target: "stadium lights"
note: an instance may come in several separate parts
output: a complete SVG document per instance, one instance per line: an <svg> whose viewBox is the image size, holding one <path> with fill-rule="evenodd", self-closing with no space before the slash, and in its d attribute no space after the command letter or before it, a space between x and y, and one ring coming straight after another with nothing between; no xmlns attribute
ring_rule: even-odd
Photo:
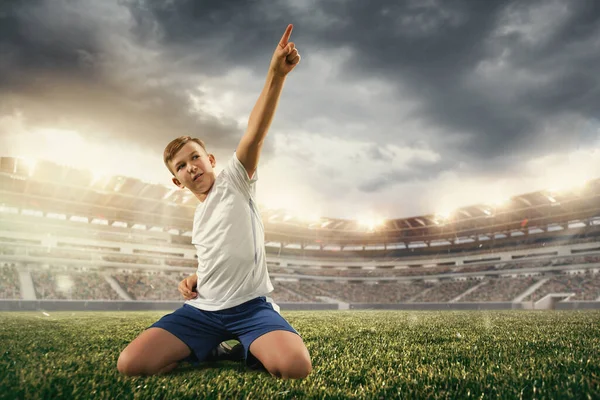
<svg viewBox="0 0 600 400"><path fill-rule="evenodd" d="M90 183L90 186L92 186L105 177L106 175L103 171L93 170L92 171L92 179Z"/></svg>
<svg viewBox="0 0 600 400"><path fill-rule="evenodd" d="M452 214L452 211L446 210L442 210L444 211L437 212L435 215L437 219L446 220L450 218Z"/></svg>
<svg viewBox="0 0 600 400"><path fill-rule="evenodd" d="M496 200L495 200L490 203L490 205L496 208L500 208L503 207L508 204L511 199L509 198L500 198Z"/></svg>
<svg viewBox="0 0 600 400"><path fill-rule="evenodd" d="M21 157L20 156L19 161L20 159L27 168L28 172L28 176L32 177L35 171L36 163L37 163L36 160L29 158Z"/></svg>
<svg viewBox="0 0 600 400"><path fill-rule="evenodd" d="M444 224L449 221L452 215L451 211L444 210L444 211L439 212L435 213L434 217L433 218L433 222L437 225Z"/></svg>
<svg viewBox="0 0 600 400"><path fill-rule="evenodd" d="M113 190L116 192L122 191L121 190L123 186L124 186L126 182L125 178L121 177L117 177L117 183L114 188Z"/></svg>
<svg viewBox="0 0 600 400"><path fill-rule="evenodd" d="M592 179L587 176L574 175L569 177L568 181L564 181L556 184L546 191L552 195L559 194L563 194L567 192L574 191L580 191L585 189Z"/></svg>
<svg viewBox="0 0 600 400"><path fill-rule="evenodd" d="M374 231L379 226L383 225L384 221L382 218L376 217L365 217L367 218L362 218L358 220L358 224L365 227L370 231Z"/></svg>

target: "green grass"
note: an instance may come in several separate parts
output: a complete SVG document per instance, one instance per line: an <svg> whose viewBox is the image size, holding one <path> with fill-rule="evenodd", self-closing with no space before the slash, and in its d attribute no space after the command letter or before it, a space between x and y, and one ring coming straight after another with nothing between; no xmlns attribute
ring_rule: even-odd
<svg viewBox="0 0 600 400"><path fill-rule="evenodd" d="M352 312L329 311L325 312L282 312L302 336L312 356L313 372L307 379L295 381L282 381L264 373L246 370L241 364L224 362L212 367L191 368L185 364L168 375L132 378L119 375L115 365L120 351L144 329L165 313L159 312L61 312L46 316L41 313L0 313L0 399L59 398L127 399L240 398L263 399L304 398L370 398L379 399L402 398L581 398L585 399L600 398L600 311L560 312L504 311L474 312L356 311Z"/></svg>

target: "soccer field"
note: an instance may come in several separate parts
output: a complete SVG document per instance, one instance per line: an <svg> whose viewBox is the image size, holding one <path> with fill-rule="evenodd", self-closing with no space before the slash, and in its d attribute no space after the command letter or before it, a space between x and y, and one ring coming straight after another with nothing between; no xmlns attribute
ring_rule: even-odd
<svg viewBox="0 0 600 400"><path fill-rule="evenodd" d="M600 398L600 312L522 311L458 312L374 311L282 312L302 335L312 356L313 372L307 379L298 381L281 381L263 372L248 371L240 363L224 362L193 368L184 364L168 375L132 378L120 375L115 367L119 353L135 336L166 312L122 312L0 313L0 399L53 398L135 399L229 398L275 399L298 398L538 398Z"/></svg>

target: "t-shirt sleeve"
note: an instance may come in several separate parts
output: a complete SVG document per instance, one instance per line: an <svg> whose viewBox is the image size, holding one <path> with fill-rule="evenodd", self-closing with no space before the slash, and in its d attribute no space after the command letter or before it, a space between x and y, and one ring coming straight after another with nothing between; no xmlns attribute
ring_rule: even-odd
<svg viewBox="0 0 600 400"><path fill-rule="evenodd" d="M248 198L255 197L256 191L256 182L258 179L258 170L254 171L252 179L249 178L246 169L237 157L236 151L234 152L227 165L224 170L226 179L227 179L243 194Z"/></svg>

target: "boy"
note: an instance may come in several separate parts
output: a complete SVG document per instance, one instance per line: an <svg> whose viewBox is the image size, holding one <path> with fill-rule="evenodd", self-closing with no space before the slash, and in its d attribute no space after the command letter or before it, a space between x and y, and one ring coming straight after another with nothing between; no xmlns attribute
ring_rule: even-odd
<svg viewBox="0 0 600 400"><path fill-rule="evenodd" d="M180 282L179 289L186 300L185 304L174 312L165 316L143 332L122 351L117 364L118 371L127 375L150 375L171 371L181 360L204 361L215 355L220 343L232 339L240 340L247 365L260 364L273 376L296 379L305 378L312 369L309 353L300 336L265 298L273 289L267 270L264 245L264 230L255 201L256 170L262 145L272 120L287 75L301 60L294 43L288 42L293 28L289 24L272 57L265 85L250 115L248 127L232 157L218 176L214 174L215 157L207 152L203 141L186 136L175 139L165 149L164 160L172 175L174 184L182 189L187 188L201 201L195 210L192 241L198 253L198 268L196 273Z"/></svg>

